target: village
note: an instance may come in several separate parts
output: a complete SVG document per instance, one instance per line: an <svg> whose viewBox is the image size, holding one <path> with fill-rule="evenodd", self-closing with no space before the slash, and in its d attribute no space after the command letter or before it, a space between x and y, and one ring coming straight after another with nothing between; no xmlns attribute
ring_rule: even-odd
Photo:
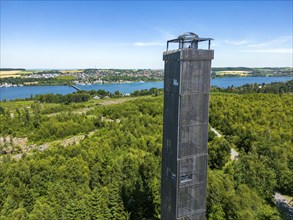
<svg viewBox="0 0 293 220"><path fill-rule="evenodd" d="M70 84L83 85L99 84L120 83L144 82L147 81L159 81L163 80L163 70L139 69L125 69L120 70L116 69L79 69L77 70L44 70L40 71L30 70L32 72L29 74L20 71L16 73L18 75L7 77L2 77L0 80L0 87L12 87L32 85L66 85Z"/></svg>

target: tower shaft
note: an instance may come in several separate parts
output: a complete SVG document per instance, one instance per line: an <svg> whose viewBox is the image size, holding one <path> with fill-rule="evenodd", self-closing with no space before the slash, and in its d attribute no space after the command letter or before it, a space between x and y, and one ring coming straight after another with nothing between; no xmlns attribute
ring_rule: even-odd
<svg viewBox="0 0 293 220"><path fill-rule="evenodd" d="M207 157L208 125L209 91L210 91L211 61L214 55L214 50L201 50L191 47L189 48L181 48L177 50L164 52L163 59L165 62L164 85L164 116L163 139L162 164L161 201L161 220L190 220L205 219L206 209Z"/></svg>

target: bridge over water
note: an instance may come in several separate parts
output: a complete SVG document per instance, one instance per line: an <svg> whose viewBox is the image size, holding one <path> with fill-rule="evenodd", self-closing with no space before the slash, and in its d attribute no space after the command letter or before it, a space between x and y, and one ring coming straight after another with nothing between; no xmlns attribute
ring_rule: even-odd
<svg viewBox="0 0 293 220"><path fill-rule="evenodd" d="M75 85L70 85L70 87L71 87L77 90L77 91L82 90Z"/></svg>

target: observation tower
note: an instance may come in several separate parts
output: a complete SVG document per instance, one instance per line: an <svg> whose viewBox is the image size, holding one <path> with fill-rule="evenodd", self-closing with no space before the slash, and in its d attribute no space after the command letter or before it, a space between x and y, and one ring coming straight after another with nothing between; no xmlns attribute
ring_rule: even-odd
<svg viewBox="0 0 293 220"><path fill-rule="evenodd" d="M214 51L209 49L212 38L201 38L193 33L189 32L181 35L178 38L167 41L167 50L163 55L163 59L165 63L164 72L164 115L163 138L162 163L161 200L161 220L201 220L205 219L206 211L206 193L207 171L207 164L208 122L209 98L211 71L211 61L214 57ZM169 43L179 43L179 49L169 50ZM208 44L208 49L199 49L199 43L206 41Z"/></svg>

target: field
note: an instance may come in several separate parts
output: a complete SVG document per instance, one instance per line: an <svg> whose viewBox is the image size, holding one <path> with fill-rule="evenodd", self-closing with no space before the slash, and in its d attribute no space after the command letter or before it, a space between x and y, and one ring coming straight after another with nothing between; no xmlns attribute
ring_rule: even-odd
<svg viewBox="0 0 293 220"><path fill-rule="evenodd" d="M217 71L216 74L220 76L229 75L234 75L245 76L249 76L251 72L252 71L238 71L234 70L236 71L232 70L234 71Z"/></svg>
<svg viewBox="0 0 293 220"><path fill-rule="evenodd" d="M27 74L31 74L34 72L32 71L15 70L1 70L0 73L0 78L4 78L15 77L13 78L21 77L23 75Z"/></svg>
<svg viewBox="0 0 293 220"><path fill-rule="evenodd" d="M60 70L61 73L79 73L84 71L82 70L78 70L80 69L74 70L75 69L71 70Z"/></svg>
<svg viewBox="0 0 293 220"><path fill-rule="evenodd" d="M64 75L66 76L61 75L59 76L54 77L57 79L68 80L75 80L76 78L77 77L71 76Z"/></svg>
<svg viewBox="0 0 293 220"><path fill-rule="evenodd" d="M17 71L0 71L0 78L16 77L20 77L22 75L18 74L23 71L15 70Z"/></svg>

